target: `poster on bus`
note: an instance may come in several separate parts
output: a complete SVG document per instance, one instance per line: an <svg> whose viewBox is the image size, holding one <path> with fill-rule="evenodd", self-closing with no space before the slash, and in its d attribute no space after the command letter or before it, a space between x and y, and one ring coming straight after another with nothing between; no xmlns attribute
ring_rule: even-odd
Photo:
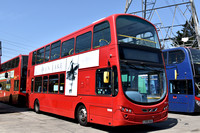
<svg viewBox="0 0 200 133"><path fill-rule="evenodd" d="M67 61L66 65L67 63L66 68L66 76L65 95L76 96L77 96L77 91L78 77L78 73L79 65L78 56L79 55L67 58L66 63Z"/></svg>
<svg viewBox="0 0 200 133"><path fill-rule="evenodd" d="M72 96L77 96L78 82L78 73L79 69L88 68L92 67L99 66L99 50L94 50L96 51L93 51L85 53L70 57L66 59L66 76L65 91L65 95Z"/></svg>

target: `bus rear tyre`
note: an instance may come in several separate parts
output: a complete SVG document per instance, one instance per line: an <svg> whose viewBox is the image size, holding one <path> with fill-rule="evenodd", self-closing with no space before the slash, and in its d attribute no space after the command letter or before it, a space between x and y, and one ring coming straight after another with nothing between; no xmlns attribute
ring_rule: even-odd
<svg viewBox="0 0 200 133"><path fill-rule="evenodd" d="M88 124L87 119L87 111L85 106L84 105L80 105L78 108L76 115L77 114L78 123L79 121L80 125L85 126Z"/></svg>
<svg viewBox="0 0 200 133"><path fill-rule="evenodd" d="M37 99L34 104L34 111L37 113L41 112L40 111L39 101Z"/></svg>

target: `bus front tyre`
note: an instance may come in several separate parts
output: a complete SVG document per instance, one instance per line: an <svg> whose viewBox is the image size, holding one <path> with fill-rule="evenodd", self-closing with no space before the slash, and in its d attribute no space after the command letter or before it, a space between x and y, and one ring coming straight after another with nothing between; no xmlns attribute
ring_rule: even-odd
<svg viewBox="0 0 200 133"><path fill-rule="evenodd" d="M78 122L81 124L79 125L86 126L88 124L87 119L87 111L85 106L84 105L80 105L78 108L77 112L77 116Z"/></svg>
<svg viewBox="0 0 200 133"><path fill-rule="evenodd" d="M37 113L41 112L40 111L39 101L37 99L34 104L34 111Z"/></svg>

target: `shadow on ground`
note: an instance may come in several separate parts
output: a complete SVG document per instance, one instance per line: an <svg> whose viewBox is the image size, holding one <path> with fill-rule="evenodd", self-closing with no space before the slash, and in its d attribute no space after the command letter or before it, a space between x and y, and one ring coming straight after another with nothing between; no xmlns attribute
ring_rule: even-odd
<svg viewBox="0 0 200 133"><path fill-rule="evenodd" d="M97 124L90 123L88 126L89 127L99 130L111 133L125 133L123 132L130 133L145 133L153 131L159 131L159 130L161 131L167 129L169 129L177 125L178 124L178 120L174 118L168 118L167 120L162 122L150 124L144 125L137 125L129 126L113 127L105 126ZM74 123L78 124L78 122L76 120L69 118L48 113L44 112L40 112L43 114L60 119L68 121Z"/></svg>
<svg viewBox="0 0 200 133"><path fill-rule="evenodd" d="M144 125L125 126L117 127L111 127L95 124L89 124L89 127L99 130L111 133L125 133L123 132L130 133L145 133L155 131L161 131L167 129L169 129L177 125L178 124L178 120L174 118L168 118L167 120L163 122L150 124ZM0 114L12 113L21 112L30 111L34 111L27 108L18 107L9 105L8 104L0 103ZM47 115L51 117L53 117L67 121L77 124L79 123L76 120L69 118L53 114L49 113L41 112L41 114Z"/></svg>
<svg viewBox="0 0 200 133"><path fill-rule="evenodd" d="M0 114L14 113L21 112L29 111L29 109L24 107L22 107L11 105L4 103L0 102Z"/></svg>
<svg viewBox="0 0 200 133"><path fill-rule="evenodd" d="M181 112L174 112L170 111L169 113L174 114L182 115L195 116L200 116L200 112L189 113Z"/></svg>
<svg viewBox="0 0 200 133"><path fill-rule="evenodd" d="M177 126L178 120L174 118L167 118L169 119L163 122L150 124L144 125L136 125L130 126L114 127L110 127L104 126L93 124L91 124L91 127L101 130L106 131L110 133L125 133L123 132L130 133L146 133L151 131L155 131L168 129L174 127L176 124Z"/></svg>

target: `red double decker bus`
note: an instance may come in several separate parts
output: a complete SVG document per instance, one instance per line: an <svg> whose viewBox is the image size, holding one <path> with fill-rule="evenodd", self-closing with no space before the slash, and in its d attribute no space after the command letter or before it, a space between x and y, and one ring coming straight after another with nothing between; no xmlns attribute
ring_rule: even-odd
<svg viewBox="0 0 200 133"><path fill-rule="evenodd" d="M149 22L137 16L125 14L116 14L100 20L84 28L37 49L29 53L27 88L29 96L29 107L35 110L36 112L43 111L77 119L81 125L87 125L88 122L101 124L111 126L115 126L141 124L145 124L162 121L167 119L168 102L168 98L165 72L162 53L160 49L160 45L155 27Z"/></svg>
<svg viewBox="0 0 200 133"><path fill-rule="evenodd" d="M16 57L15 57L12 59L3 63L2 63L1 67L0 76L0 101L5 102L12 104L25 105L26 101L26 81L27 71L28 59L28 55L20 55Z"/></svg>

